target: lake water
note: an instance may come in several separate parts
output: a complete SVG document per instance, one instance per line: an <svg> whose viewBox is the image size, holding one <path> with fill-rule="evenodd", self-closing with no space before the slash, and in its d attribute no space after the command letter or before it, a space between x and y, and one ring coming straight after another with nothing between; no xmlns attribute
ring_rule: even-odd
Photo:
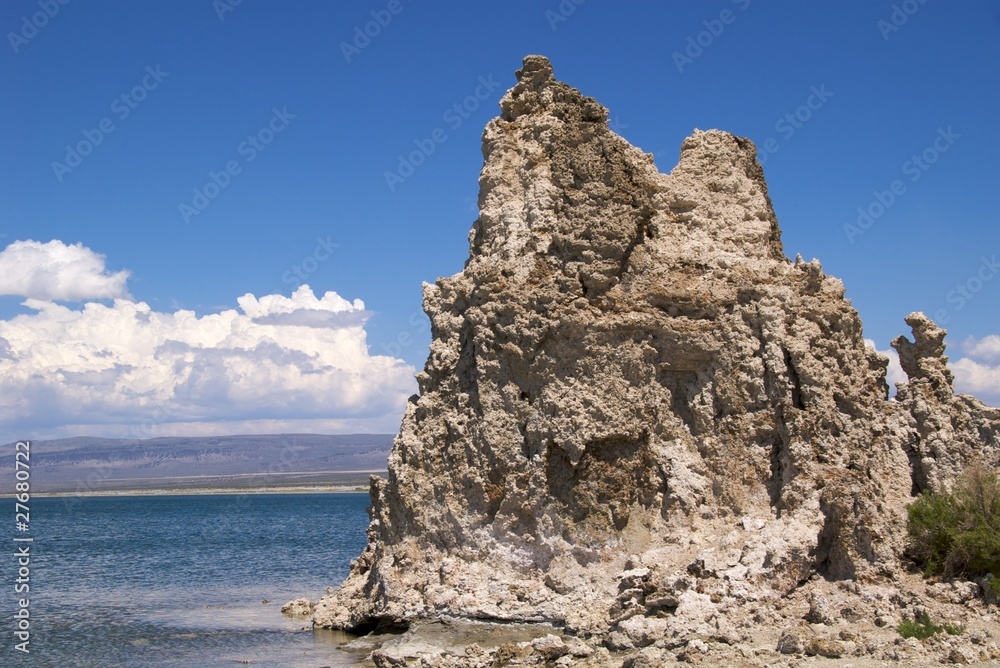
<svg viewBox="0 0 1000 668"><path fill-rule="evenodd" d="M138 496L134 497L38 498L31 499L30 655L14 650L13 615L20 595L13 592L17 569L16 544L8 536L1 565L4 610L0 660L1 666L229 668L240 665L314 668L353 666L358 658L339 647L348 637L337 632L304 630L309 620L286 618L279 610L286 601L303 596L315 600L330 586L337 586L365 544L367 494ZM13 526L14 501L8 499L10 521Z"/></svg>

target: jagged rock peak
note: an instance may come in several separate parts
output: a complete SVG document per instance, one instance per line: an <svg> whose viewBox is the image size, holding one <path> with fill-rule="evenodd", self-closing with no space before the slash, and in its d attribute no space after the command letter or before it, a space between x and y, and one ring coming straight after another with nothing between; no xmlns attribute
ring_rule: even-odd
<svg viewBox="0 0 1000 668"><path fill-rule="evenodd" d="M776 601L814 593L821 582L851 581L851 610L873 611L875 604L860 594L861 583L893 582L902 572L907 503L921 490L946 488L971 460L1000 464L1000 415L970 397L952 395L942 331L918 313L907 318L916 340L894 342L912 382L900 384L895 402L887 399L886 358L865 346L861 322L838 279L825 275L819 262L788 261L753 143L720 130L696 131L682 143L678 165L663 175L650 157L608 129L606 108L555 78L548 59L529 55L484 133L478 217L470 233L470 256L462 272L424 286L424 308L433 326L430 352L389 457L387 479L372 479L369 542L340 589L317 604L314 624L357 631L437 616L514 621L547 621L616 651L712 636L734 638L780 622L797 606Z"/></svg>
<svg viewBox="0 0 1000 668"><path fill-rule="evenodd" d="M519 83L523 83L528 87L537 92L542 88L556 82L553 69L549 59L544 56L538 55L529 55L524 58L522 68L516 71L516 76Z"/></svg>
<svg viewBox="0 0 1000 668"><path fill-rule="evenodd" d="M592 98L583 96L579 91L557 80L550 62L545 56L531 55L524 58L522 68L516 71L518 82L502 99L500 103L503 120L513 121L522 116L534 114L546 113L565 121L578 120L606 125L608 110Z"/></svg>

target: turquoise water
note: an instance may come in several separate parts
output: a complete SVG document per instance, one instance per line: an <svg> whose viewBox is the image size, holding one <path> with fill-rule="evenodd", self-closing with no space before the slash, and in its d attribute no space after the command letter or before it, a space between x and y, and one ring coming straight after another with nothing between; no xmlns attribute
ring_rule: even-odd
<svg viewBox="0 0 1000 668"><path fill-rule="evenodd" d="M318 598L328 586L336 586L346 574L349 563L364 548L368 498L366 494L297 494L289 495L228 495L86 498L82 499L36 498L31 499L30 655L14 650L13 615L20 595L14 592L17 566L16 545L7 531L0 585L5 591L0 666L110 667L218 667L227 666L330 668L355 665L357 658L338 647L348 638L342 634L307 630L308 620L286 618L280 612L281 605L296 597ZM13 524L14 500L5 500Z"/></svg>

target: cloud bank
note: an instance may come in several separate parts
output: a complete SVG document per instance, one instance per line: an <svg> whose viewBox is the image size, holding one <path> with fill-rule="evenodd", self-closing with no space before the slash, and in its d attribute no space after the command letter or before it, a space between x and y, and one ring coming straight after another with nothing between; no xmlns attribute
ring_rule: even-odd
<svg viewBox="0 0 1000 668"><path fill-rule="evenodd" d="M106 270L104 257L79 243L67 245L57 239L44 243L31 240L13 241L0 254L0 295L15 295L41 300L76 301L90 299L129 299L125 284L130 272L126 270L110 273Z"/></svg>
<svg viewBox="0 0 1000 668"><path fill-rule="evenodd" d="M1000 406L1000 335L993 334L980 339L970 337L961 345L966 356L951 363L956 379L956 389L961 392L972 394L991 406Z"/></svg>
<svg viewBox="0 0 1000 668"><path fill-rule="evenodd" d="M298 433L396 432L406 399L416 390L413 368L397 358L369 354L364 326L370 314L360 300L350 302L330 290L318 298L306 284L289 296L247 294L237 299L239 308L199 317L193 311L159 312L131 298L126 287L129 271L108 272L104 257L79 243L14 241L0 253L0 294L23 296L32 312L0 321L0 440L84 435L135 438L253 433ZM1000 334L963 342L964 357L952 361L958 391L970 393L993 405L1000 405ZM907 381L892 348L878 351L889 358L888 383ZM86 301L73 309L56 301Z"/></svg>
<svg viewBox="0 0 1000 668"><path fill-rule="evenodd" d="M76 310L34 297L23 303L35 311L0 322L0 428L9 438L47 438L79 434L136 437L238 433L396 431L406 398L415 391L414 369L397 358L369 355L364 324L369 315L360 299L350 303L331 290L318 299L308 286L301 286L291 296L246 294L237 300L240 308L199 317L193 312L156 313L145 303L116 298L111 306L93 301Z"/></svg>

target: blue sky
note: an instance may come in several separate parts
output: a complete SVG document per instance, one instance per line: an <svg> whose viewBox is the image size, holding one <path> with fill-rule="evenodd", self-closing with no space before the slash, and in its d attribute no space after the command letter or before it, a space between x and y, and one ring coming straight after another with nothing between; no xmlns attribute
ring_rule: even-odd
<svg viewBox="0 0 1000 668"><path fill-rule="evenodd" d="M885 351L910 311L923 310L949 330L949 355L962 363L959 386L995 404L1000 400L1000 267L1000 228L995 200L1000 171L1000 2L935 0L814 2L746 0L643 2L556 0L532 2L177 0L157 2L8 0L0 5L0 84L6 96L0 131L0 248L9 247L0 261L0 333L6 331L8 356L24 362L0 387L0 438L97 433L109 435L245 431L395 431L414 368L423 366L429 335L420 307L420 284L461 270L467 254L467 234L475 217L481 134L525 54L547 54L558 77L608 106L613 128L671 170L683 140L694 128L727 130L757 142L788 256L815 257L844 284L877 348ZM167 365L144 367L153 340L104 369L94 360L118 355L110 340L150 330L187 343ZM345 384L309 385L322 366L292 369L301 357L330 344L352 349L339 363ZM303 311L326 312L327 321L296 324L297 329L252 330L261 319L304 318ZM181 367L187 394L175 405L164 399L165 375ZM123 316L111 297L148 306ZM236 301L249 293L258 310L253 318ZM412 174L399 160L422 150ZM251 379L286 398L248 390ZM270 355L269 365L255 365L253 354ZM219 346L211 361L197 351ZM222 326L229 338L204 333ZM11 278L29 265L35 274Z"/></svg>

